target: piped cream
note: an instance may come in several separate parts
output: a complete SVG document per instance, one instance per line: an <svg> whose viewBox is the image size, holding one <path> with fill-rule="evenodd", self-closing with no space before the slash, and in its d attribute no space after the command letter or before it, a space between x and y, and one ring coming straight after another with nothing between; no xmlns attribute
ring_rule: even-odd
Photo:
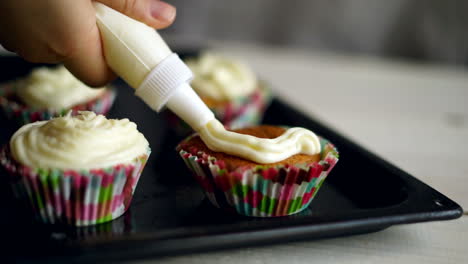
<svg viewBox="0 0 468 264"><path fill-rule="evenodd" d="M84 169L101 168L121 164L131 163L133 159L148 152L149 143L137 129L136 124L126 119L108 119L102 115L97 115L92 112L84 111L75 116L68 115L50 120L31 123L23 126L13 135L10 141L10 148L14 159L22 164L33 168L78 169Z"/></svg>
<svg viewBox="0 0 468 264"><path fill-rule="evenodd" d="M240 157L262 164L277 162L286 159L291 156L299 153L304 154L312 155L320 153L321 149L320 140L313 132L304 128L296 127L287 129L281 136L271 139L254 137L254 136L227 131L221 123L217 120L212 120L206 126L202 127L199 131L200 136L203 141L211 150L221 152Z"/></svg>

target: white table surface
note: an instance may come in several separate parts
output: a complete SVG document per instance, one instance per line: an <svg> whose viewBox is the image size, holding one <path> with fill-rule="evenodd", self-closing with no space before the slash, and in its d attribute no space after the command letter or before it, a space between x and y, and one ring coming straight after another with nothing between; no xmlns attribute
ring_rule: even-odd
<svg viewBox="0 0 468 264"><path fill-rule="evenodd" d="M457 202L464 208L468 208L468 194L466 190L468 177L468 70L440 65L425 65L372 58L333 55L275 48L222 43L214 46L218 51L245 59L261 76L272 84L277 95L306 113L321 120L375 153L430 185ZM466 214L458 220L395 226L376 233L315 241L297 242L271 246L246 248L139 261L138 263L317 263L468 263L468 218Z"/></svg>

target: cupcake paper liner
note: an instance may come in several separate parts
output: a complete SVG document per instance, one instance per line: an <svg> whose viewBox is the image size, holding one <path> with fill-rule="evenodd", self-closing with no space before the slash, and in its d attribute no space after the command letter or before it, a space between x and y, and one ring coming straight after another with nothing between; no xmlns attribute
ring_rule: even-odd
<svg viewBox="0 0 468 264"><path fill-rule="evenodd" d="M83 170L35 169L20 164L13 160L8 147L4 147L0 152L0 163L5 170L5 174L16 198L23 200L31 210L34 216L41 222L49 224L63 224L79 226L93 225L106 222L121 216L129 207L135 189L142 171L150 154L150 150L145 154L135 159L129 164L120 164L107 168Z"/></svg>
<svg viewBox="0 0 468 264"><path fill-rule="evenodd" d="M224 162L195 149L186 150L180 149L179 153L213 205L219 208L234 209L237 213L248 216L261 217L272 217L289 215L297 213L307 208L317 193L325 179L338 161L338 152L334 146L325 139L321 139L322 150L320 161L310 164L298 164L270 167L266 165L260 165L253 168L239 168L233 171L227 171Z"/></svg>
<svg viewBox="0 0 468 264"><path fill-rule="evenodd" d="M270 103L272 98L271 92L264 83L261 83L256 91L250 95L245 97L240 97L230 101L222 105L210 108L213 112L218 120L229 129L235 129L259 124L267 107ZM166 111L165 114L169 124L180 136L186 136L194 131L187 124L170 111Z"/></svg>
<svg viewBox="0 0 468 264"><path fill-rule="evenodd" d="M78 104L70 108L58 109L47 109L30 107L10 99L15 93L15 88L13 84L9 83L7 84L0 85L0 109L8 119L13 120L20 125L35 122L35 121L48 120L54 117L65 115L69 110L72 110L72 114L76 114L79 111L92 111L98 114L107 114L112 106L116 96L116 90L113 88L109 88L104 92L94 99L82 104Z"/></svg>
<svg viewBox="0 0 468 264"><path fill-rule="evenodd" d="M69 235L76 239L86 238L87 239L96 237L103 238L103 237L107 238L118 237L125 233L132 232L134 223L133 222L131 209L126 211L126 213L120 217L112 221L100 224L80 227L76 228L66 229L65 231Z"/></svg>

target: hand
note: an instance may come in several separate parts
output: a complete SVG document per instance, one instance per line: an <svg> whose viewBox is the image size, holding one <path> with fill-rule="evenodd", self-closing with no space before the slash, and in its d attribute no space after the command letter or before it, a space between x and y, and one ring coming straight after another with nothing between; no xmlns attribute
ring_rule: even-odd
<svg viewBox="0 0 468 264"><path fill-rule="evenodd" d="M0 0L0 9L3 13L0 17L0 44L9 50L18 54L30 62L43 63L62 63L79 79L91 86L101 86L112 80L115 76L106 64L101 44L101 40L95 17L95 12L91 0ZM157 29L165 28L175 20L176 9L171 5L159 0L97 0L114 9Z"/></svg>

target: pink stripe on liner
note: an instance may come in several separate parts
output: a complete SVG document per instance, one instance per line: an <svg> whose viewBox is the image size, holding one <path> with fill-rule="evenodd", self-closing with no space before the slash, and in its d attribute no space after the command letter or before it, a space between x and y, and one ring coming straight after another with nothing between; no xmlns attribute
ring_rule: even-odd
<svg viewBox="0 0 468 264"><path fill-rule="evenodd" d="M259 203L260 204L263 197L263 195L262 193L258 191L253 191L251 189L243 199L243 202L248 204L252 206L254 208L258 208Z"/></svg>
<svg viewBox="0 0 468 264"><path fill-rule="evenodd" d="M283 185L282 189L281 187L281 192L279 198L277 199L282 200L288 200L290 199L293 188L293 185Z"/></svg>
<svg viewBox="0 0 468 264"><path fill-rule="evenodd" d="M241 182L243 178L243 174L238 172L232 172L231 171L230 176L239 182Z"/></svg>
<svg viewBox="0 0 468 264"><path fill-rule="evenodd" d="M197 181L201 186L203 189L209 192L213 192L214 187L209 179L207 178L196 175L194 175L194 176Z"/></svg>
<svg viewBox="0 0 468 264"><path fill-rule="evenodd" d="M112 212L114 212L123 202L123 196L122 194L118 194L113 197Z"/></svg>
<svg viewBox="0 0 468 264"><path fill-rule="evenodd" d="M318 164L314 164L314 166L311 166L309 170L309 173L307 181L311 181L314 178L318 178L323 169L321 165L317 163Z"/></svg>
<svg viewBox="0 0 468 264"><path fill-rule="evenodd" d="M41 118L40 119L40 114L37 112L33 112L31 115L31 122L39 121Z"/></svg>
<svg viewBox="0 0 468 264"><path fill-rule="evenodd" d="M82 218L82 206L81 202L82 198L82 192L81 188L76 188L74 195L71 196L71 201L72 205L74 208L73 213L73 217L75 220L75 221Z"/></svg>
<svg viewBox="0 0 468 264"><path fill-rule="evenodd" d="M231 177L228 176L230 175L225 174L221 176L218 176L214 177L217 188L221 189L223 192L227 191L232 188L232 186L229 180Z"/></svg>
<svg viewBox="0 0 468 264"><path fill-rule="evenodd" d="M63 211L61 200L61 198L60 193L54 192L54 203L55 201L54 207L56 208L54 208L56 212L56 216L59 217L62 215Z"/></svg>
<svg viewBox="0 0 468 264"><path fill-rule="evenodd" d="M310 192L304 194L302 201L302 205L306 205L313 197L316 191L316 187L313 187Z"/></svg>
<svg viewBox="0 0 468 264"><path fill-rule="evenodd" d="M69 221L71 221L72 218L73 220L72 208L72 204L71 200L65 200L64 205L65 203L65 214L67 221L68 224L73 224Z"/></svg>
<svg viewBox="0 0 468 264"><path fill-rule="evenodd" d="M112 184L114 180L114 176L113 175L109 175L105 174L102 179L101 187L105 188Z"/></svg>
<svg viewBox="0 0 468 264"><path fill-rule="evenodd" d="M299 172L299 169L295 167L290 167L286 176L285 183L285 184L290 185L295 183Z"/></svg>
<svg viewBox="0 0 468 264"><path fill-rule="evenodd" d="M275 181L275 179L278 173L278 170L274 168L269 168L265 170L262 170L261 174L263 177L263 178L268 180Z"/></svg>
<svg viewBox="0 0 468 264"><path fill-rule="evenodd" d="M99 208L101 204L97 203L99 204L91 204L89 205L90 213L90 219L88 220L95 220L97 219L98 211Z"/></svg>
<svg viewBox="0 0 468 264"><path fill-rule="evenodd" d="M76 218L79 220L89 220L91 219L90 214L90 209L91 205L87 205L83 204L82 209L81 215L78 217Z"/></svg>

